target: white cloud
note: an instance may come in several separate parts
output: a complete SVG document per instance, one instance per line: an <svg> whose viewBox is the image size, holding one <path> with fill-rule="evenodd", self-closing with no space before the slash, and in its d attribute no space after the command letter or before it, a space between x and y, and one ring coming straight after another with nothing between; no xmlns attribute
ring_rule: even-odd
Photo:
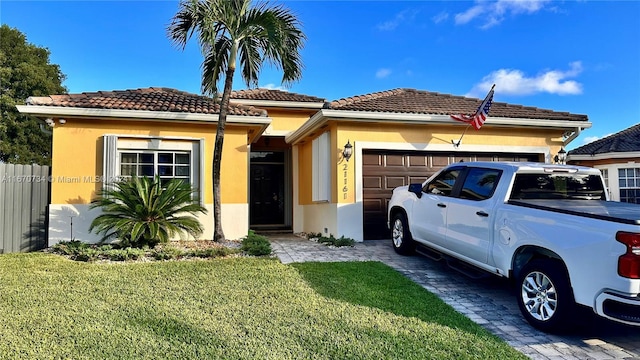
<svg viewBox="0 0 640 360"><path fill-rule="evenodd" d="M582 142L583 145L586 144L596 141L600 139L601 139L601 137L595 136L588 136L590 137L585 137Z"/></svg>
<svg viewBox="0 0 640 360"><path fill-rule="evenodd" d="M577 61L569 64L570 66L569 70L564 71L558 70L549 70L532 77L527 77L521 70L513 69L500 69L495 71L484 77L480 83L476 85L468 95L473 96L482 96L481 93L486 93L492 84L496 84L496 88L501 94L514 95L529 95L539 93L546 93L562 95L574 95L582 93L582 84L574 80L568 80L580 74L583 71L581 62Z"/></svg>
<svg viewBox="0 0 640 360"><path fill-rule="evenodd" d="M279 86L272 83L271 83L264 85L260 86L260 88L272 90L288 91L288 89L282 86Z"/></svg>
<svg viewBox="0 0 640 360"><path fill-rule="evenodd" d="M455 15L455 21L456 25L461 25L466 24L477 18L481 24L479 28L486 29L498 25L508 16L515 16L521 14L531 14L542 10L551 0L499 0L494 2L476 1L475 5L463 12Z"/></svg>
<svg viewBox="0 0 640 360"><path fill-rule="evenodd" d="M436 24L438 24L448 19L449 15L448 13L443 11L436 15L432 17L432 21Z"/></svg>
<svg viewBox="0 0 640 360"><path fill-rule="evenodd" d="M388 77L391 73L392 72L390 69L382 68L378 70L377 69L376 75L375 73L376 78L380 79Z"/></svg>
<svg viewBox="0 0 640 360"><path fill-rule="evenodd" d="M390 20L384 22L377 25L376 28L381 31L390 31L395 29L401 24L414 19L419 12L418 10L412 9L407 9L398 13Z"/></svg>
<svg viewBox="0 0 640 360"><path fill-rule="evenodd" d="M585 137L582 141L582 145L585 145L593 142L607 137L613 135L613 133L610 133L603 136L591 136Z"/></svg>

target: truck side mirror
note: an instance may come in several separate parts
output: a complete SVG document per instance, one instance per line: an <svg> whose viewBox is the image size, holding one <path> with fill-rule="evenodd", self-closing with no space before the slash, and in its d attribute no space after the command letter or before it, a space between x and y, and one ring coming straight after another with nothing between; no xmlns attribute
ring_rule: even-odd
<svg viewBox="0 0 640 360"><path fill-rule="evenodd" d="M420 183L413 183L415 184L410 184L408 190L413 193L419 198L421 198L423 193L422 190L422 184Z"/></svg>

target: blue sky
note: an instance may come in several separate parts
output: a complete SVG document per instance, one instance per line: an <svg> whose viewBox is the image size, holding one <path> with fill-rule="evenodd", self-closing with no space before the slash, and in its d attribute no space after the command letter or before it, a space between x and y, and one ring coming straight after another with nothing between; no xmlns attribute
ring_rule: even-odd
<svg viewBox="0 0 640 360"><path fill-rule="evenodd" d="M640 1L476 1L281 1L298 15L308 39L302 55L305 66L302 80L290 87L289 91L322 97L330 100L398 88L409 88L482 98L492 83L496 84L495 101L587 115L594 126L569 145L569 149L640 123ZM200 93L200 67L202 58L195 41L183 51L172 46L166 36L166 27L179 6L177 1L20 1L4 0L0 3L0 21L22 31L31 43L48 48L51 52L51 61L60 65L67 78L64 84L71 93L90 91L130 89L159 86ZM260 75L260 87L280 88L281 73L267 66ZM239 77L234 80L234 89L246 88Z"/></svg>

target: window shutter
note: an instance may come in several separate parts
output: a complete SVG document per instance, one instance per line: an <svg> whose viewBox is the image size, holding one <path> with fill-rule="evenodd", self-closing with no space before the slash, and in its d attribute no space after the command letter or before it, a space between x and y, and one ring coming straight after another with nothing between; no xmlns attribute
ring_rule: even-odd
<svg viewBox="0 0 640 360"><path fill-rule="evenodd" d="M117 143L118 137L114 135L103 135L103 189L105 189L111 185L116 178L118 171L117 166L118 162L117 155Z"/></svg>
<svg viewBox="0 0 640 360"><path fill-rule="evenodd" d="M312 201L330 201L331 181L330 183L331 173L330 148L330 132L325 132L317 138L313 140L312 147Z"/></svg>

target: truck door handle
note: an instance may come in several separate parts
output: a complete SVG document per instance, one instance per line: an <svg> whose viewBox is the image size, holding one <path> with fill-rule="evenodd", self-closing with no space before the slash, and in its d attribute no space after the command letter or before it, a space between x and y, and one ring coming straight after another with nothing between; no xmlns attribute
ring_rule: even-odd
<svg viewBox="0 0 640 360"><path fill-rule="evenodd" d="M483 211L480 211L476 212L476 214L482 217L488 217L489 215L489 214Z"/></svg>
<svg viewBox="0 0 640 360"><path fill-rule="evenodd" d="M442 208L446 208L446 204L442 203L438 203L437 206Z"/></svg>

